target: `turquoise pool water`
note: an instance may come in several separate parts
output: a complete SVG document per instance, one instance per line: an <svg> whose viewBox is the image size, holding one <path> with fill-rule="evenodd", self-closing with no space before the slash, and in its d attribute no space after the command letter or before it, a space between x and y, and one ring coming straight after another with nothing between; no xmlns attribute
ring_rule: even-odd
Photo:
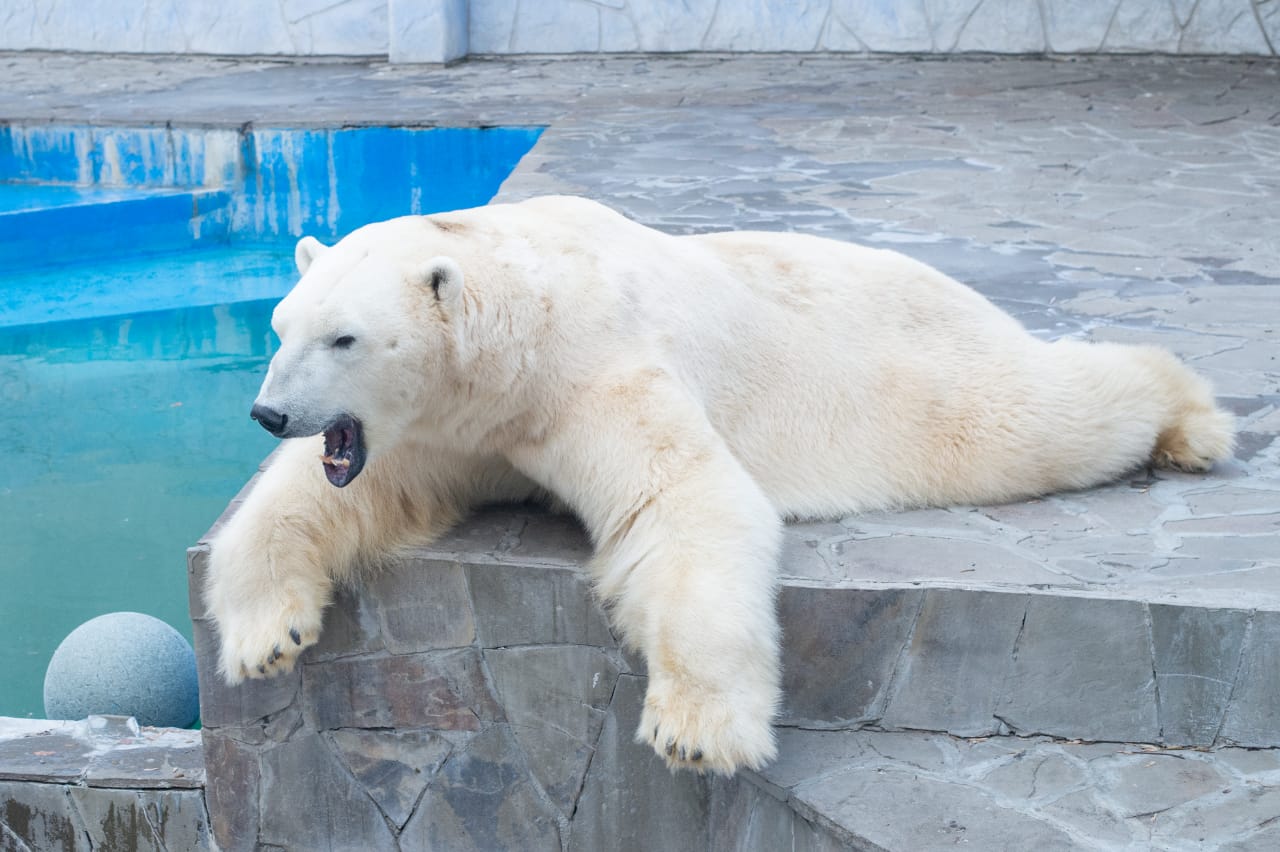
<svg viewBox="0 0 1280 852"><path fill-rule="evenodd" d="M0 126L0 431L6 447L0 481L0 715L41 717L43 675L57 643L79 624L102 613L129 609L157 616L190 637L185 553L240 489L276 442L247 416L276 343L270 328L270 311L296 280L292 257L295 237L306 232L330 241L368 221L484 204L537 138L538 129L424 130L385 128L318 130L202 130Z"/></svg>
<svg viewBox="0 0 1280 852"><path fill-rule="evenodd" d="M119 261L91 268L67 267L47 282L51 291L66 277L90 288L105 306L154 300L153 292L188 293L193 289L225 296L238 291L252 298L199 306L170 306L122 315L76 317L89 299L46 306L57 320L0 327L0 430L8 447L0 482L0 541L4 542L0 571L0 614L5 652L0 657L0 715L42 716L42 677L54 647L73 628L98 614L122 610L142 611L160 618L189 636L184 549L203 533L275 443L246 416L275 344L270 328L270 308L294 281L291 253L284 247L253 250L222 249L170 257ZM42 276L27 276L21 283L34 287ZM12 318L20 313L10 307L0 317Z"/></svg>

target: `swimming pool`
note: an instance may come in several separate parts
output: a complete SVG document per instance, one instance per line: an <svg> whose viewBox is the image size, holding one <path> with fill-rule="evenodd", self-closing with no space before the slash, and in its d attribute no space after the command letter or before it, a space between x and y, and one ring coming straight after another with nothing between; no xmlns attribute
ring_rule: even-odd
<svg viewBox="0 0 1280 852"><path fill-rule="evenodd" d="M69 173L95 180L94 163L111 159L92 146L112 137L96 128L80 128L81 136L47 128L16 143L13 131L0 131L0 194L0 367L0 431L7 445L0 485L0 640L0 715L41 717L43 672L58 642L77 625L101 613L127 609L155 615L189 636L184 549L205 531L276 443L246 415L276 343L270 329L270 309L294 282L293 237L305 231L332 240L365 221L483 204L537 138L537 128L499 131L362 130L246 131L239 145L207 145L241 158L214 171L232 178L222 187L173 186L172 144L156 148L161 167L138 165L120 152L153 132L122 129L114 146L115 174L130 170L135 179L125 189L46 184ZM88 161L58 172L53 161L65 156ZM67 222L88 238L76 243ZM13 152L27 146L26 167Z"/></svg>

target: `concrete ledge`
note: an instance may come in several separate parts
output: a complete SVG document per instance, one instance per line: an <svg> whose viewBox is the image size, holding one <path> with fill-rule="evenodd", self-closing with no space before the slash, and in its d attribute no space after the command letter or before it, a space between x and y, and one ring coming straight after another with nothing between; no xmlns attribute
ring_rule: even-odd
<svg viewBox="0 0 1280 852"><path fill-rule="evenodd" d="M1255 850L1274 848L1280 837L1274 818L1280 797L1280 752L1276 750L1223 749L1212 752L1009 737L967 739L920 733L786 731L781 735L779 760L758 776L761 783L802 817L823 825L849 849L950 850L962 845L972 849L1135 850Z"/></svg>
<svg viewBox="0 0 1280 852"><path fill-rule="evenodd" d="M80 722L0 718L0 849L27 852L34 850L122 849L139 850L202 850L212 848L204 796L205 773L199 731L139 727L131 717L93 716Z"/></svg>
<svg viewBox="0 0 1280 852"><path fill-rule="evenodd" d="M192 598L209 770L211 821L224 848L251 848L257 842L323 848L362 841L372 848L598 848L602 838L628 838L621 848L644 848L660 832L664 849L722 848L718 810L757 795L742 776L728 785L667 772L648 749L631 743L645 684L643 664L620 649L582 571L589 544L574 520L522 506L481 510L438 542L373 572L361 588L343 590L327 613L323 639L290 676L229 689L214 677L215 635L197 596ZM786 662L783 726L851 734L916 729L968 736L1039 734L1082 740L1194 746L1280 743L1273 681L1255 674L1270 666L1280 612L1153 603L1086 590L941 585L823 584L790 576L780 595ZM786 808L760 832L814 831L831 843L855 841L804 808ZM208 549L202 544L190 553L192 589L202 586ZM511 814L509 826L481 839L474 828L498 812ZM298 815L336 811L349 815L346 822L322 827ZM502 781L479 795L464 780L478 772ZM804 547L811 527L788 529L788 553ZM257 826L233 836L231 826ZM270 798L245 792L270 788Z"/></svg>
<svg viewBox="0 0 1280 852"><path fill-rule="evenodd" d="M780 722L803 727L837 729L871 725L886 729L947 731L958 735L1041 734L1098 741L1161 743L1180 746L1241 745L1262 747L1280 743L1280 723L1263 709L1276 704L1275 684L1254 674L1270 663L1280 612L1144 604L1136 601L970 589L820 589L784 585L780 603L787 646L786 701Z"/></svg>
<svg viewBox="0 0 1280 852"><path fill-rule="evenodd" d="M809 728L927 730L966 736L1037 734L1089 740L1191 746L1232 745L1267 747L1280 743L1280 720L1269 710L1280 701L1280 686L1266 676L1280 628L1280 612L1269 598L1240 595L1238 607L1148 602L1137 591L1019 584L1013 575L998 583L898 583L848 577L824 583L795 577L804 567L791 556L784 563L778 609L784 633L785 699L779 723ZM367 590L346 592L329 612L323 639L307 661L349 660L333 672L357 666L357 656L402 655L430 650L569 644L599 648L625 663L581 569L591 550L574 519L522 507L500 507L479 512L436 543L374 577ZM223 724L220 685L202 682L205 724ZM797 525L787 529L787 554L812 553L813 525ZM939 544L931 558L962 570L974 563ZM193 596L193 616L200 627L206 615ZM194 552L193 571L203 571L201 550ZM854 557L859 543L847 541L841 549ZM632 660L619 671L640 671ZM983 572L1001 567L977 563Z"/></svg>

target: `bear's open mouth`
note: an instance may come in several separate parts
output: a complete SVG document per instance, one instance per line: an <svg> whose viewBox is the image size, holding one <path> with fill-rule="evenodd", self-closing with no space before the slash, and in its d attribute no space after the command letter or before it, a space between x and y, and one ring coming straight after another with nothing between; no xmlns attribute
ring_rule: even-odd
<svg viewBox="0 0 1280 852"><path fill-rule="evenodd" d="M336 487L344 487L357 477L364 466L366 459L361 423L350 415L343 414L330 423L324 431L325 452L321 459L327 479Z"/></svg>

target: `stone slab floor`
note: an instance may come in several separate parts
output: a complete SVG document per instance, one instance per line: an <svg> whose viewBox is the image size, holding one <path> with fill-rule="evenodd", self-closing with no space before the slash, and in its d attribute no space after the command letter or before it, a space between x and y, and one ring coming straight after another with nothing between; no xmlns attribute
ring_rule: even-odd
<svg viewBox="0 0 1280 852"><path fill-rule="evenodd" d="M584 193L651 225L680 233L732 228L788 229L894 248L927 261L973 286L1042 336L1160 343L1190 361L1241 419L1238 457L1209 476L1139 475L1117 486L1010 507L867 516L807 531L816 553L788 570L816 580L997 583L1103 591L1125 597L1215 605L1279 604L1280 460L1280 290L1280 63L1273 61L1151 58L884 60L797 57L472 60L448 69L346 62L286 63L222 59L0 54L0 121L204 125L546 125L542 139L506 182L497 201L553 192ZM851 541L860 542L856 559L841 558Z"/></svg>
<svg viewBox="0 0 1280 852"><path fill-rule="evenodd" d="M823 732L790 730L781 734L781 759L762 773L765 789L814 822L831 822L831 836L851 848L924 851L963 848L978 850L1221 850L1262 852L1280 845L1280 752L1228 748L1215 752L1031 738L1002 737L965 739L921 732Z"/></svg>
<svg viewBox="0 0 1280 852"><path fill-rule="evenodd" d="M24 54L0 56L0 121L243 126L544 124L546 132L501 190L499 201L556 191L589 195L655 227L681 233L730 228L788 229L897 248L968 282L1042 336L1165 344L1210 378L1241 424L1237 457L1204 477L1140 472L1113 486L1014 505L871 515L791 527L783 570L784 623L793 649L841 639L844 661L863 653L879 670L794 666L780 762L750 783L824 832L736 848L942 848L1273 848L1279 811L1276 650L1280 635L1280 167L1280 64L1270 61L1148 58L879 60L791 56L473 60L448 69L333 61L304 64L191 58L149 59ZM504 547L561 554L581 546L552 522L534 516ZM978 656L917 653L950 645ZM840 633L856 613L868 631ZM814 610L817 600L848 602L844 609ZM454 549L476 552L463 528Z"/></svg>

